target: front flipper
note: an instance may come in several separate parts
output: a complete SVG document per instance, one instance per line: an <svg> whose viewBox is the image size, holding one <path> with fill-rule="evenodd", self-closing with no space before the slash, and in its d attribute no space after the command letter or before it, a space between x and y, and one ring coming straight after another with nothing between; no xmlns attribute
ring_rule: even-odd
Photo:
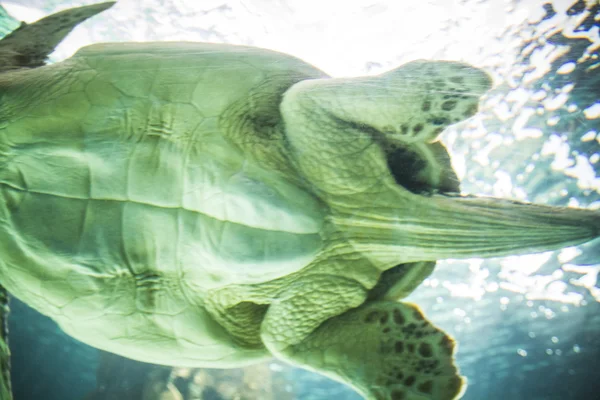
<svg viewBox="0 0 600 400"><path fill-rule="evenodd" d="M379 301L362 306L326 321L300 343L281 350L277 356L288 362L323 374L336 380L349 384L369 400L451 400L460 397L465 385L454 363L454 341L446 334L431 324L416 306L410 304ZM290 321L281 321L282 325Z"/></svg>

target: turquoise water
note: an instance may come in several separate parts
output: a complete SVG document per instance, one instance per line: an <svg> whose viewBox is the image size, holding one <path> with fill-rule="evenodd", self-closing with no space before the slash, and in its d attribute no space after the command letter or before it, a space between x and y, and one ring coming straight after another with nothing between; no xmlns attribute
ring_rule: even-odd
<svg viewBox="0 0 600 400"><path fill-rule="evenodd" d="M600 208L600 180L597 176L600 146L599 7L592 2L462 1L440 11L416 1L399 6L386 2L360 2L343 10L316 4L301 6L295 2L280 2L278 7L267 8L260 2L210 2L204 11L184 1L153 1L138 9L133 3L120 4L121 12L102 16L75 32L71 46L76 48L88 41L113 40L181 39L240 42L281 49L302 57L336 75L378 72L415 57L462 59L487 69L494 77L497 86L482 102L481 113L467 123L448 129L443 135L462 183L462 192L509 197L550 204ZM459 343L457 361L470 384L463 399L594 399L600 388L600 290L596 279L600 268L600 244L597 240L586 245L554 253L505 259L440 262L435 273L409 298L423 308L431 320L451 333ZM11 318L15 399L80 399L96 386L97 351L66 337L52 322L15 301ZM325 378L274 362L266 365L279 389L298 399L359 399L352 391ZM65 7L70 3L33 1L19 1L20 12L48 14L56 4ZM394 22L413 19L412 35L396 33ZM16 25L2 15L0 29L7 31ZM71 47L65 46L55 59L68 55ZM132 386L140 376L133 374L125 380ZM331 21L337 31L329 31L325 21ZM351 44L340 39L346 35ZM355 32L360 25L361 36Z"/></svg>

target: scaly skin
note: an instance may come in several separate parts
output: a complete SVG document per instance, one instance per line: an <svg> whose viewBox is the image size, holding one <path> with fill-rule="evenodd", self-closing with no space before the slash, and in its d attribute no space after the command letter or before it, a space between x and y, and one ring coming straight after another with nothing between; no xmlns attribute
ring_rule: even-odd
<svg viewBox="0 0 600 400"><path fill-rule="evenodd" d="M498 256L549 250L585 242L599 235L600 219L597 212L530 205L501 200L443 195L459 189L445 149L436 139L445 126L472 116L491 82L485 73L463 63L416 61L379 76L336 80L295 58L266 50L226 45L182 43L122 44L91 45L61 64L0 74L0 282L13 294L54 319L67 333L93 346L144 361L176 366L237 367L273 356L349 384L370 400L450 400L460 396L465 386L453 361L454 341L425 318L416 306L399 302L432 271L436 259Z"/></svg>

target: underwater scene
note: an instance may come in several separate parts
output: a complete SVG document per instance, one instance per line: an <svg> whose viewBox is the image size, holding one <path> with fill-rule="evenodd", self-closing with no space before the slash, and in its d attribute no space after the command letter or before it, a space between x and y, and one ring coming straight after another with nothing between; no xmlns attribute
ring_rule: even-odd
<svg viewBox="0 0 600 400"><path fill-rule="evenodd" d="M63 329L49 316L43 296L20 296L18 278L4 278L6 267L0 264L0 283L12 294L7 322L13 400L382 400L501 400L594 400L600 397L600 158L600 2L596 0L330 0L121 0L81 21L48 57L50 66L68 59L81 47L102 42L201 42L243 45L290 54L309 66L258 51L256 57L272 57L281 89L275 97L279 103L288 87L305 79L317 81L329 75L350 88L354 77L365 77L356 91L349 91L348 110L358 110L358 96L380 96L371 78L418 60L426 60L402 80L406 93L423 82L448 97L440 97L441 108L449 113L466 104L459 119L417 121L437 103L421 102L407 120L418 139L433 123L448 154L406 139L387 153L409 161L387 162L395 180L428 207L431 199L503 198L509 201L475 209L480 223L495 227L469 239L482 255L470 258L465 231L470 212L457 209L451 222L442 211L411 220L406 229L423 238L443 225L451 225L434 244L403 247L405 268L386 269L357 305L346 290L340 293L299 280L297 290L309 297L280 318L287 321L301 315L323 329L315 341L288 353L278 341L305 329L291 323L257 332L252 327L272 316L271 305L285 305L295 292L271 292L267 305L251 296L228 309L215 300L215 313L232 319L233 348L244 347L248 352L215 368L198 368L186 361L180 366L169 366L169 347L153 347L152 356L103 343L98 332L123 324L124 318L79 327L57 317ZM385 363L360 350L358 360L334 352L338 341L352 351L378 334L332 328L333 340L327 336L330 321L319 316L339 298L351 304L336 314L370 302L383 308L369 308L357 318L383 326L382 335L390 331L387 318L423 324L414 341L376 342L381 353L418 353L427 363L393 366L394 381L362 378ZM320 102L318 85L303 99L301 88L285 97L291 103L275 115L252 114L239 125L279 128L282 117L289 128L297 122L299 133L282 146L285 159L291 146L304 146L303 131L349 117L348 129L362 129L375 137L388 131L366 116L364 120L342 112L331 122L315 111L304 112L291 100ZM233 269L246 264L231 243L232 272L197 285L208 292L226 279L263 284L298 272L293 263L314 256L312 241L277 230L265 254L274 258L285 249L286 266L261 268L261 275ZM29 24L63 10L98 3L92 0L0 0L0 38L16 32L21 20ZM308 233L322 212L305 192L276 183L284 198L270 209L281 214L276 225ZM296 186L309 185L332 209L346 201L330 193L322 158L301 158L313 151L341 158L334 150L307 146L296 152L298 173L288 180ZM569 225L592 231L568 240L569 216L555 214L511 214L513 201L592 210ZM366 254L376 253L372 235L383 222L347 222L343 209L327 215L358 237L353 243ZM22 80L4 79L7 50L0 39L0 169L9 164L4 158L4 87ZM467 74L438 79L430 60L451 61ZM228 102L218 82L207 82L211 99L202 110ZM239 204L260 215L260 207L245 206L248 192L261 190L242 181L230 191L241 189ZM258 168L247 173L265 182L281 182ZM513 247L517 251L497 250L505 243L500 231L505 228ZM359 153L373 146L372 142L343 157L361 163ZM545 232L553 241L548 250L533 239ZM324 108L345 105L344 100L331 100L324 89ZM99 63L113 50L97 50L100 54L85 53ZM232 284L227 296L243 298L247 293ZM242 112L238 101L218 123ZM69 175L69 167L59 168L50 163L49 172ZM246 78L227 75L236 81L227 87L244 87ZM23 87L45 86L45 74ZM387 265L388 249L372 257ZM251 101L260 105L268 90L264 88ZM184 123L175 116L168 128L175 131ZM15 58L32 72L41 66ZM10 253L10 245L0 245L0 258ZM218 70L221 57L212 55L212 67ZM0 187L11 178L0 171ZM252 192L250 200L272 198ZM217 337L220 331L212 326L207 336ZM437 171L436 182L422 171ZM71 223L48 217L45 223ZM408 254L427 252L426 260ZM73 337L98 343L94 348ZM283 76L289 68L300 78ZM243 246L239 254L257 255ZM265 139L266 147L278 139L274 136ZM269 353L263 352L262 341L269 342ZM335 275L338 270L325 270L324 275ZM403 306L393 309L392 298ZM393 83L381 89L388 94ZM261 237L252 246L264 245ZM69 285L84 284L75 278Z"/></svg>

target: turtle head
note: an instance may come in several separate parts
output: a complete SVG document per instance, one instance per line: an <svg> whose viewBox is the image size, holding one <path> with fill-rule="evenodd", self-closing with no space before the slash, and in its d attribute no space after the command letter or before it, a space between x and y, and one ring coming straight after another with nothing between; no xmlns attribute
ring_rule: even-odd
<svg viewBox="0 0 600 400"><path fill-rule="evenodd" d="M300 92L305 101L309 102L311 98L326 113L340 123L350 125L382 140L400 143L433 142L446 126L459 122L476 114L480 97L491 88L492 81L488 74L481 70L459 62L438 62L414 61L380 75L368 77L308 80L295 85L287 94L290 99Z"/></svg>
<svg viewBox="0 0 600 400"><path fill-rule="evenodd" d="M459 192L458 180L452 168L449 155L437 137L444 128L472 116L477 111L479 99L491 86L491 80L487 73L463 63L441 61L437 62L415 61L380 75L367 77L305 80L295 84L285 93L281 106L286 132L294 158L301 171L319 192L338 195L353 195L367 192L387 178L393 178L398 185L412 193Z"/></svg>

